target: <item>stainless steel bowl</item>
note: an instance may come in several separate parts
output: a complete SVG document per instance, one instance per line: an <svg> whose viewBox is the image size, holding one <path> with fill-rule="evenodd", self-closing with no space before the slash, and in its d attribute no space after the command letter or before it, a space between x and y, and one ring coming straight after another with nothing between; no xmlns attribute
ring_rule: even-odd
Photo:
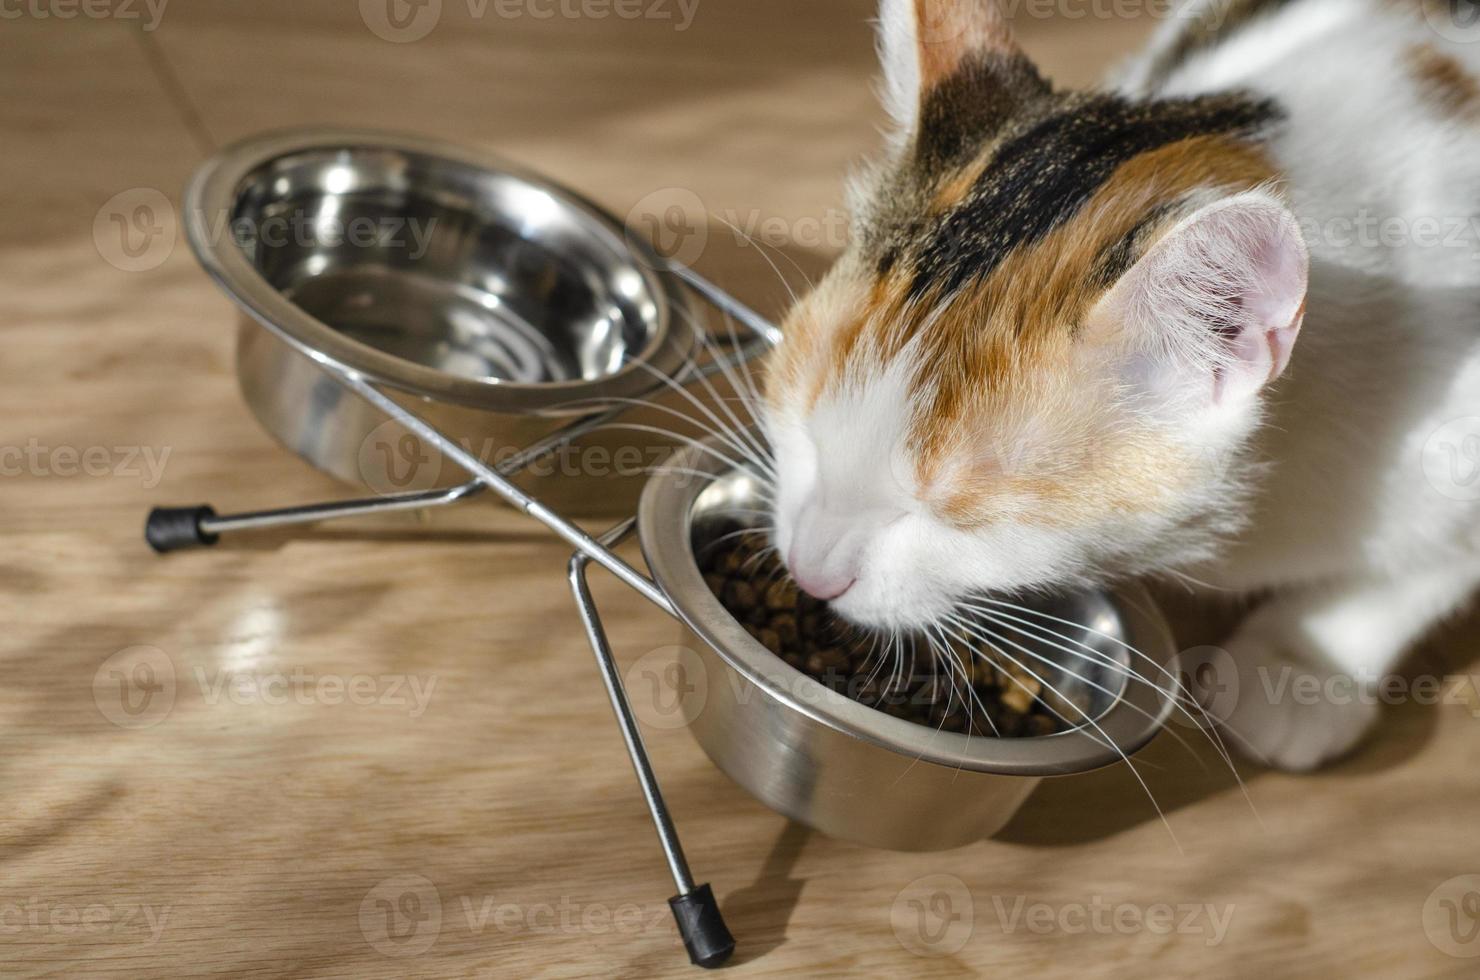
<svg viewBox="0 0 1480 980"><path fill-rule="evenodd" d="M1096 724L1041 738L984 738L937 731L889 715L844 697L784 663L752 638L711 593L703 580L695 555L759 503L757 479L693 450L676 456L673 470L656 475L644 490L637 520L642 549L650 570L685 625L683 646L697 659L697 674L681 704L685 722L714 763L770 808L829 835L877 847L901 850L944 850L987 837L1001 829L1042 778L1093 770L1133 754L1152 738L1172 710L1177 663L1172 637L1146 590L1133 584L1114 592L1088 592L1037 601L1042 611L1086 626L1072 637L1104 656L1105 665L1090 671L1090 664L1048 644L1023 643L1056 663L1051 681L1062 688L1075 684L1071 672L1094 680L1078 690ZM1125 667L1157 683L1127 682ZM1132 658L1120 641L1151 658ZM699 479L679 469L714 475Z"/></svg>
<svg viewBox="0 0 1480 980"><path fill-rule="evenodd" d="M490 462L535 440L584 402L645 396L657 386L653 373L673 374L693 347L678 282L613 218L565 188L488 155L420 138L359 131L271 133L231 146L198 170L186 193L187 235L200 262L243 311L236 370L245 399L265 427L309 462L341 478L383 492L447 483L457 475L412 437L323 375L296 347L343 363L394 392L409 407Z"/></svg>

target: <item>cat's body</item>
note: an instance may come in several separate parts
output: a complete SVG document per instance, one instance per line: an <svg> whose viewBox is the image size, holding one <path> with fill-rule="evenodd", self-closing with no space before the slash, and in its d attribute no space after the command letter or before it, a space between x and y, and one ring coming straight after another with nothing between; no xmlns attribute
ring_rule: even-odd
<svg viewBox="0 0 1480 980"><path fill-rule="evenodd" d="M1480 470L1463 453L1480 413L1480 205L1480 45L1451 44L1427 26L1423 11L1382 0L1210 0L1209 16L1169 23L1145 57L1121 74L1118 98L1054 93L1021 57L990 0L885 0L881 30L886 99L900 127L889 156L857 191L858 239L826 281L793 312L768 395L767 427L778 457L777 543L803 585L864 625L907 630L939 622L976 590L1036 588L1174 571L1237 592L1274 591L1227 645L1240 674L1228 727L1259 756L1304 769L1347 750L1376 713L1363 697L1304 702L1270 694L1279 669L1371 680L1480 583Z"/></svg>
<svg viewBox="0 0 1480 980"><path fill-rule="evenodd" d="M1421 452L1430 435L1451 420L1480 414L1480 80L1480 55L1480 46L1448 43L1417 17L1384 0L1295 0L1234 26L1229 36L1181 61L1169 71L1158 65L1188 27L1171 23L1149 55L1126 71L1118 86L1139 95L1193 95L1236 88L1268 94L1288 117L1268 142L1285 194L1301 225L1311 255L1309 314L1287 376L1267 399L1268 422L1258 436L1264 458L1280 461L1262 484L1255 523L1206 572L1222 586L1243 590L1337 578L1357 568L1420 569L1475 560L1480 504L1435 494L1425 477Z"/></svg>
<svg viewBox="0 0 1480 980"><path fill-rule="evenodd" d="M1225 9L1225 28L1203 48L1178 56L1179 39L1194 34L1186 24L1169 24L1149 53L1125 72L1119 86L1139 95L1191 95L1237 88L1266 94L1278 102L1287 118L1268 143L1311 253L1309 311L1287 375L1267 398L1267 419L1255 438L1257 456L1274 462L1252 499L1250 523L1216 560L1188 570L1201 580L1236 591L1276 590L1228 645L1242 676L1232 725L1256 750L1289 767L1311 766L1350 747L1377 711L1352 696L1349 680L1374 683L1415 639L1480 586L1480 461L1466 452L1465 440L1480 432L1480 407L1480 80L1480 47L1446 40L1420 8L1377 0L1293 0ZM1345 704L1270 701L1286 658L1297 671L1340 682L1333 689Z"/></svg>

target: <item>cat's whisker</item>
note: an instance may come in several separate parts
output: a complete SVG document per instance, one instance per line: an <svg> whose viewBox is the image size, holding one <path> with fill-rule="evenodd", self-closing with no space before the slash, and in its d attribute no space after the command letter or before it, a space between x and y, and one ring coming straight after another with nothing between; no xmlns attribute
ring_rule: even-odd
<svg viewBox="0 0 1480 980"><path fill-rule="evenodd" d="M672 407L648 400L613 396L601 401L617 404L627 404L657 411L678 418L720 441L724 446L737 454L751 464L751 469L764 473L770 481L775 481L774 465L770 459L759 456L749 444L739 439L736 434L727 430L717 429ZM616 428L631 425L626 423L611 422L597 428ZM667 435L682 436L677 430L663 430Z"/></svg>
<svg viewBox="0 0 1480 980"><path fill-rule="evenodd" d="M953 691L955 687L955 673L959 671L961 682L967 694L979 710L979 716L986 721L992 729L994 735L1000 737L1001 734L982 701L973 688L969 673L940 627L933 624L929 629L939 632L943 652L942 658L951 674ZM963 708L968 716L967 734L969 738L974 727L971 723L972 719L971 702L963 698Z"/></svg>
<svg viewBox="0 0 1480 980"><path fill-rule="evenodd" d="M723 397L704 371L695 371L698 381L709 397L725 415L733 426L735 437L749 445L756 455L772 462L772 457L768 447L753 432L757 417L755 405L745 403L742 395L741 400L746 413L750 416L750 425L741 420L730 407L730 400ZM742 393L729 372L728 359L701 324L693 323L691 327L700 346L708 349L710 355L726 378L738 397ZM721 424L713 412L704 409L717 425ZM698 399L691 396L691 401L703 408Z"/></svg>
<svg viewBox="0 0 1480 980"><path fill-rule="evenodd" d="M799 298L790 283L782 273L776 264L763 249L757 248L757 252L769 266L788 293L793 305L799 302ZM737 226L723 217L711 214L710 217L716 218L739 235L754 245L755 241L753 237Z"/></svg>
<svg viewBox="0 0 1480 980"><path fill-rule="evenodd" d="M701 471L664 462L644 468L646 472L679 475L697 479L708 484L728 474ZM736 508L725 512L759 514L766 518L765 523L769 530L772 526L771 519L774 513L770 510L742 509ZM757 489L753 492L758 501L769 505L773 503L773 496L767 491Z"/></svg>
<svg viewBox="0 0 1480 980"><path fill-rule="evenodd" d="M747 438L747 427L733 414L715 389L705 370L700 367L696 357L688 356L676 378L644 362L633 362L637 367L656 379L665 387L674 392L711 420L717 428L731 431L712 410L679 379L687 382L692 376L714 400L720 402L720 407L731 420L736 437ZM721 370L727 372L725 352L719 350L702 325L692 322L688 325L701 349L708 349L718 363ZM752 448L760 455L769 455L765 447L758 442L752 442ZM747 405L745 410L754 418L754 407Z"/></svg>
<svg viewBox="0 0 1480 980"><path fill-rule="evenodd" d="M731 418L739 429L748 433L750 429L759 424L761 397L749 372L748 358L739 361L741 369L747 372L743 385L733 372L731 359L722 351L706 329L695 326L700 342L708 346L712 357L735 394L736 399L724 398L701 372L701 377L710 395ZM738 400L751 420L751 426L746 426L728 409L728 402ZM740 350L741 344L735 334L731 318L725 314L725 322L733 349ZM761 439L753 437L749 440L759 453L769 456L770 450ZM747 389L750 397L746 397Z"/></svg>
<svg viewBox="0 0 1480 980"><path fill-rule="evenodd" d="M1101 660L1086 656L998 619L987 613L981 613L992 625L1012 631L1028 639L1044 643L1069 654L1110 669L1126 679L1128 683L1141 683L1165 691L1140 674L1108 658ZM1043 655L1029 652L1047 665L1055 667L1068 676L1114 699L1119 698L1119 692L1114 691ZM1170 735L1201 763L1201 757L1196 753L1191 744L1177 733L1167 730ZM1135 705L1125 701L1124 706L1150 721L1156 722L1156 716ZM1177 699L1172 696L1172 703L1191 719L1192 715L1177 704Z"/></svg>
<svg viewBox="0 0 1480 980"><path fill-rule="evenodd" d="M971 634L977 642L991 646L993 653L1002 653L998 646L1003 642L988 631L984 625L976 620L970 620L955 616L948 616L943 621ZM1000 675L1006 678L1034 697L1039 697L1018 679L1002 669L1000 664L993 663L991 656L980 650L972 649L973 655L981 659ZM1043 701L1044 707L1069 728L1082 728L1081 722L1066 717L1050 703ZM1110 749L1116 747L1108 741L1103 741L1096 735L1085 732L1086 736ZM1037 680L1041 685L1056 694L1061 693L1056 688L1034 674L1033 679ZM1061 665L1040 656L1034 655L1037 659L1061 670ZM1064 701L1083 714L1083 709L1065 697ZM958 639L964 638L958 634Z"/></svg>
<svg viewBox="0 0 1480 980"><path fill-rule="evenodd" d="M1230 768L1249 807L1257 815L1257 810L1233 761L1231 753L1218 731L1218 726L1201 703L1186 690L1180 679L1150 657L1133 646L1116 637L1087 625L1004 600L978 595L977 600L1083 631L1087 634L1100 637L1124 649L1134 657L1139 657L1156 669L1158 673L1171 682L1175 690L1182 692L1196 705L1203 722L1199 726L1208 736L1219 755Z"/></svg>
<svg viewBox="0 0 1480 980"><path fill-rule="evenodd" d="M749 535L760 533L756 529L747 527L720 535L706 542L700 552L701 554L710 552L716 547L728 541Z"/></svg>
<svg viewBox="0 0 1480 980"><path fill-rule="evenodd" d="M970 608L1001 626L1077 657L1099 663L1131 680L1155 687L1167 694L1175 707L1196 727L1205 732L1219 757L1229 768L1235 778L1239 778L1231 756L1214 731L1215 727L1204 707L1185 687L1180 680L1166 670L1161 671L1174 684L1174 689L1169 691L1133 668L1119 662L1102 651L1039 623L1035 623L1007 613L967 604ZM1081 653L1061 644L1059 640L1081 648L1085 652ZM1020 624L1024 629L1009 625L1013 622ZM1025 630L1039 631L1031 634Z"/></svg>
<svg viewBox="0 0 1480 980"><path fill-rule="evenodd" d="M687 323L695 331L701 350L709 354L726 378L731 380L737 365L747 383L743 385L732 382L732 390L744 402L750 399L747 405L749 413L754 417L756 408L761 402L760 393L750 372L750 358L734 358L733 353L744 348L735 329L733 318L729 313L721 311L725 329L725 334L731 345L729 351L722 349L716 336L703 325L696 314L685 313ZM693 357L694 370L699 371L697 357Z"/></svg>
<svg viewBox="0 0 1480 980"><path fill-rule="evenodd" d="M1117 660L1102 651L1048 627L997 610L962 602L959 607L1027 638L1041 642L1079 659L1102 666L1127 680L1144 684L1162 691L1178 706L1184 701L1192 704L1200 709L1201 705L1187 693L1173 675L1166 674L1173 684L1173 690L1168 690L1130 665ZM1079 650L1064 646L1059 640L1078 646ZM1188 719L1197 722L1195 718L1187 711Z"/></svg>
<svg viewBox="0 0 1480 980"><path fill-rule="evenodd" d="M767 249L773 250L783 258L787 260L807 284L809 288L815 288L815 283L803 267L782 248L764 242L745 231L723 217L719 215L719 220L728 226L765 255ZM773 265L772 269L780 275L779 270Z"/></svg>
<svg viewBox="0 0 1480 980"><path fill-rule="evenodd" d="M764 474L758 473L745 463L726 454L702 441L662 427L639 423L611 422L599 427L603 429L620 429L644 432L678 440L700 452L713 458L736 470L745 470L763 478Z"/></svg>
<svg viewBox="0 0 1480 980"><path fill-rule="evenodd" d="M1142 788L1179 853L1185 853L1160 805L1139 770L1126 753L1109 737L1095 720L1070 700L1064 699L1083 718L1083 722L1094 728L1102 741L1116 752ZM1059 693L1055 688L1027 666L1001 648L1004 643L1026 653L1031 653L1009 640L1004 640L979 625L950 616L949 620L992 645L996 653L1004 657L1046 689ZM1014 677L1008 677L1029 693L1034 693Z"/></svg>

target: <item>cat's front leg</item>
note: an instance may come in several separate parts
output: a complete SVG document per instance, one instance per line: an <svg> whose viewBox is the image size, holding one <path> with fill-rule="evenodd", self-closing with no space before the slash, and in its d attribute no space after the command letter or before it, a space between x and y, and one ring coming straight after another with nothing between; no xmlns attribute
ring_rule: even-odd
<svg viewBox="0 0 1480 980"><path fill-rule="evenodd" d="M1410 645L1430 627L1461 604L1480 581L1480 566L1442 568L1390 578L1364 578L1276 596L1250 614L1226 646L1236 678L1229 696L1210 700L1232 742L1255 760L1289 771L1312 770L1351 751L1380 713L1376 687Z"/></svg>

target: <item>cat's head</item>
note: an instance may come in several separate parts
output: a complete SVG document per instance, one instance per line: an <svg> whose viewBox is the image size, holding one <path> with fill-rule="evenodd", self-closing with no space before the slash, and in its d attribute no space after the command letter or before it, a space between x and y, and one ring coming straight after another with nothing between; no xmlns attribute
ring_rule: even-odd
<svg viewBox="0 0 1480 980"><path fill-rule="evenodd" d="M776 543L798 583L851 620L874 627L911 628L934 622L970 593L1086 583L1206 559L1243 517L1252 464L1241 452L1259 421L1263 389L1285 369L1303 315L1308 258L1298 227L1280 198L1260 141L1278 119L1273 106L1241 95L1149 102L1053 90L1016 47L992 0L884 0L880 28L885 100L897 127L884 158L854 183L852 243L825 279L790 312L769 373L764 423L777 458Z"/></svg>

